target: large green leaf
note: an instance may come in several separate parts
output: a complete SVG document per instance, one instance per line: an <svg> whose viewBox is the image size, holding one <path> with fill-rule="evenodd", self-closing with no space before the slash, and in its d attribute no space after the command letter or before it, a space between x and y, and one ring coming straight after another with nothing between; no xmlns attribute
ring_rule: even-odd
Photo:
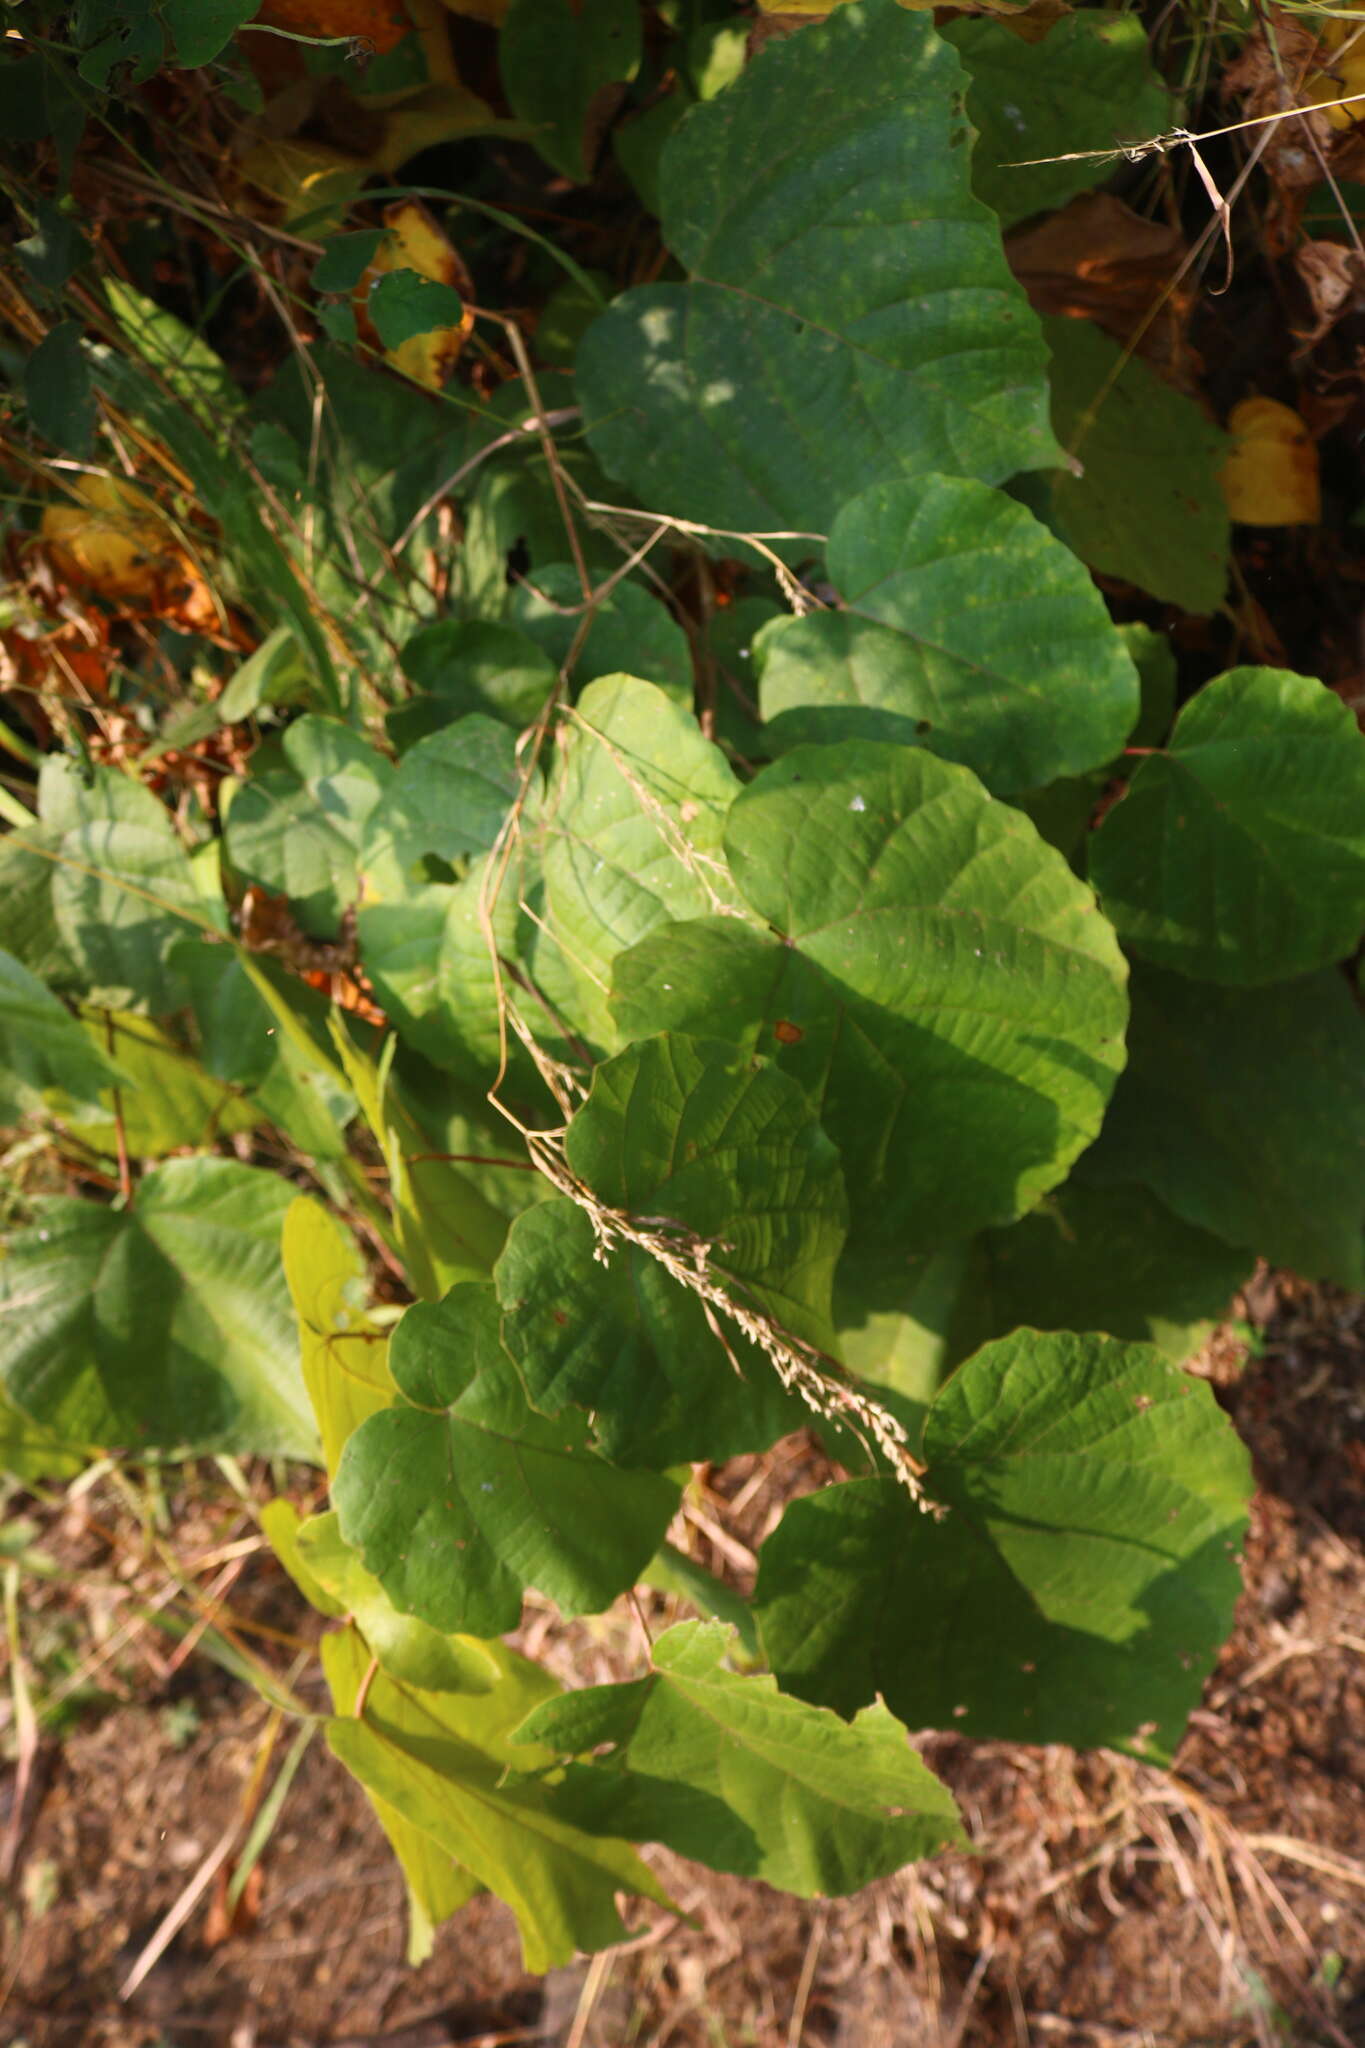
<svg viewBox="0 0 1365 2048"><path fill-rule="evenodd" d="M590 438L603 463L651 505L726 529L827 532L839 505L876 482L929 469L995 481L1057 460L1047 423L1040 330L1004 260L996 221L971 192L961 66L929 22L885 0L855 0L821 25L767 48L725 93L693 110L666 146L662 165L663 239L692 280L627 291L588 332L580 348L577 378Z"/></svg>
<svg viewBox="0 0 1365 2048"><path fill-rule="evenodd" d="M757 647L762 709L774 749L813 739L870 738L916 744L972 768L997 794L1024 790L1101 765L1119 753L1139 713L1137 670L1085 568L1022 505L973 480L927 476L877 486L842 508L833 526L826 559L845 608L778 620L761 631Z"/></svg>
<svg viewBox="0 0 1365 2048"><path fill-rule="evenodd" d="M571 1169L608 1208L682 1225L706 1251L706 1267L737 1303L769 1315L787 1331L819 1346L831 1345L830 1298L834 1268L847 1230L847 1204L839 1159L802 1089L775 1065L738 1052L724 1042L673 1034L639 1042L595 1069L590 1096L569 1126L564 1148Z"/></svg>
<svg viewBox="0 0 1365 2048"><path fill-rule="evenodd" d="M87 784L72 765L62 760L45 769L41 782L42 842L52 849L52 907L61 943L78 968L83 998L102 1006L168 1013L184 1001L184 988L168 959L173 947L189 930L212 922L168 813L159 801L135 780L110 768L98 768Z"/></svg>
<svg viewBox="0 0 1365 2048"><path fill-rule="evenodd" d="M726 1332L726 1349L717 1338L699 1298L678 1284L646 1250L619 1246L605 1265L596 1257L597 1241L587 1213L571 1200L556 1197L516 1219L494 1273L503 1313L503 1337L534 1405L551 1415L573 1404L592 1411L596 1443L610 1459L664 1466L695 1458L717 1459L766 1448L809 1418L806 1410L781 1388L770 1361L737 1333Z"/></svg>
<svg viewBox="0 0 1365 2048"><path fill-rule="evenodd" d="M251 1128L260 1119L238 1091L211 1077L199 1062L166 1028L135 1014L93 1010L85 1015L84 1026L92 1050L108 1047L119 1068L123 1142L133 1158L156 1159L183 1148L209 1149L218 1138ZM118 1129L112 1113L112 1097L96 1108L57 1094L48 1099L52 1112L77 1130L83 1142L115 1158L118 1147Z"/></svg>
<svg viewBox="0 0 1365 2048"><path fill-rule="evenodd" d="M23 1112L40 1106L43 1092L56 1087L78 1102L99 1102L102 1092L119 1083L119 1072L102 1050L92 1040L85 1028L16 957L0 950L0 1120L16 1121Z"/></svg>
<svg viewBox="0 0 1365 2048"><path fill-rule="evenodd" d="M610 1044L613 1033L605 1002L612 958L663 921L734 907L735 894L720 853L724 818L739 787L721 751L703 738L690 714L651 684L620 675L595 681L584 693L545 806L541 854L551 941L561 950L587 1029Z"/></svg>
<svg viewBox="0 0 1365 2048"><path fill-rule="evenodd" d="M1225 1240L1305 1275L1365 1287L1365 1021L1344 980L1330 971L1245 995L1142 966L1134 969L1128 1069L1118 1085L1099 1140L1080 1165L1084 1178L1108 1183L1142 1181L1178 1215Z"/></svg>
<svg viewBox="0 0 1365 2048"><path fill-rule="evenodd" d="M364 1420L345 1446L332 1489L343 1533L402 1613L415 1614L443 1633L499 1634L518 1625L523 1587L534 1585L567 1612L599 1611L635 1582L660 1542L678 1501L676 1485L658 1474L617 1470L588 1450L586 1419L552 1421L531 1411L510 1359L501 1344L497 1301L490 1285L457 1286L437 1305L417 1304L406 1312L390 1345L390 1364L403 1401Z"/></svg>
<svg viewBox="0 0 1365 2048"><path fill-rule="evenodd" d="M35 1202L35 1223L11 1235L0 1269L0 1372L10 1397L36 1420L81 1441L163 1448L220 1446L238 1452L315 1457L316 1439L302 1382L279 1250L280 1225L294 1192L282 1178L225 1159L204 1158L166 1161L137 1184L135 1206L122 1209L60 1196Z"/></svg>
<svg viewBox="0 0 1365 2048"><path fill-rule="evenodd" d="M1151 1348L1101 1337L1021 1331L980 1351L955 1373L929 1410L922 1447L928 1491L947 1513L927 1514L889 1477L854 1481L796 1501L763 1549L756 1605L763 1644L783 1687L847 1712L878 1695L909 1725L955 1729L972 1737L1112 1746L1159 1760L1169 1758L1232 1619L1250 1479L1248 1457L1205 1383L1188 1378Z"/></svg>
<svg viewBox="0 0 1365 2048"><path fill-rule="evenodd" d="M404 755L395 774L366 820L360 860L361 872L387 879L391 865L413 883L432 878L422 867L429 860L451 863L490 850L521 787L514 732L507 724L483 715L470 715L415 742Z"/></svg>
<svg viewBox="0 0 1365 2048"><path fill-rule="evenodd" d="M1090 870L1107 914L1129 946L1157 964L1205 981L1244 986L1283 981L1337 961L1354 950L1365 928L1365 741L1347 704L1313 679L1271 669L1241 668L1210 682L1183 708L1165 749L1138 763L1124 799L1111 809L1091 843Z"/></svg>
<svg viewBox="0 0 1365 2048"><path fill-rule="evenodd" d="M512 0L499 40L499 61L503 84L515 115L531 125L531 138L550 166L580 184L589 178L608 125L640 63L642 44L641 16L633 0Z"/></svg>
<svg viewBox="0 0 1365 2048"><path fill-rule="evenodd" d="M336 938L345 912L359 895L358 860L366 824L394 776L393 767L357 733L336 721L309 714L289 725L281 742L286 766L254 774L237 793L229 811L225 837L228 858L241 877L287 899L303 931L322 940Z"/></svg>
<svg viewBox="0 0 1365 2048"><path fill-rule="evenodd" d="M1090 567L1136 584L1158 597L1197 614L1220 606L1228 577L1230 526L1219 475L1230 443L1190 397L1169 386L1137 357L1128 355L1089 321L1059 317L1044 324L1051 353L1052 417L1057 437L1075 466L1052 478L1048 513L1061 536ZM1115 24L1130 17L1108 16Z"/></svg>
<svg viewBox="0 0 1365 2048"><path fill-rule="evenodd" d="M1050 210L1111 175L1115 157L1086 158L1087 150L1117 152L1117 145L1161 134L1171 123L1171 96L1152 65L1146 28L1138 16L1085 8L1055 21L1042 41L1027 41L1003 21L950 17L940 31L957 51L971 78L965 106L977 133L972 166L973 189L1007 226L1035 212Z"/></svg>
<svg viewBox="0 0 1365 2048"><path fill-rule="evenodd" d="M662 928L616 962L616 1012L629 1036L665 1029L709 1032L771 1055L802 1084L843 1157L857 1243L903 1254L1015 1219L1056 1183L1094 1134L1123 1058L1126 965L1089 891L1019 813L993 801L970 772L915 750L872 741L797 749L763 772L736 800L725 836L732 868L752 907L777 936L719 918Z"/></svg>
<svg viewBox="0 0 1365 2048"><path fill-rule="evenodd" d="M570 1764L559 1800L586 1828L660 1842L715 1869L750 1875L805 1897L846 1894L964 1839L953 1797L910 1747L903 1727L882 1704L868 1706L849 1726L836 1715L780 1693L771 1676L741 1676L723 1667L735 1633L719 1623L682 1622L653 1644L651 1674L637 1681L576 1691L535 1709L517 1736L577 1755L609 1744L614 1752L604 1764Z"/></svg>
<svg viewBox="0 0 1365 2048"><path fill-rule="evenodd" d="M474 711L499 718L516 729L531 724L548 700L556 682L554 667L535 643L510 626L498 622L441 620L420 630L401 650L401 666L420 693L389 715L388 730L401 751L423 735Z"/></svg>
<svg viewBox="0 0 1365 2048"><path fill-rule="evenodd" d="M677 1036L645 1040L597 1068L590 1098L571 1123L565 1147L570 1167L608 1210L627 1214L658 1234L686 1269L700 1256L711 1281L743 1310L756 1311L800 1339L831 1350L830 1280L844 1237L846 1205L838 1159L800 1087L775 1068L719 1042ZM766 1445L799 1422L802 1410L781 1390L772 1364L730 1324L723 1345L714 1331L724 1312L710 1309L643 1247L617 1244L605 1265L594 1257L593 1225L576 1205L561 1199L518 1218L496 1271L505 1339L535 1405L554 1415L571 1403L594 1410L599 1440L613 1457L647 1444L653 1458L716 1457Z"/></svg>
<svg viewBox="0 0 1365 2048"><path fill-rule="evenodd" d="M517 1918L527 1971L540 1972L568 1962L576 1951L610 1946L626 1935L614 1897L621 1891L670 1903L655 1879L626 1842L589 1835L559 1813L556 1791L541 1775L556 1759L546 1747L511 1743L511 1734L557 1687L547 1674L497 1643L486 1646L503 1664L503 1680L484 1695L423 1691L376 1671L365 1693L363 1718L353 1712L370 1661L368 1650L354 1630L326 1637L321 1655L339 1713L326 1730L329 1746L375 1800L382 1821L394 1813L405 1823L404 1846L412 1857L420 1845L405 1830L425 1839L448 1879L452 1862L508 1902ZM413 1863L404 1858L411 1883Z"/></svg>

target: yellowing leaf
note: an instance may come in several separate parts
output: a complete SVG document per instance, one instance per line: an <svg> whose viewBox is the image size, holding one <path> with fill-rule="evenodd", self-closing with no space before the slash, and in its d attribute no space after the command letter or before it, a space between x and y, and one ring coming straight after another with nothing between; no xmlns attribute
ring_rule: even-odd
<svg viewBox="0 0 1365 2048"><path fill-rule="evenodd" d="M1265 526L1316 525L1321 515L1318 451L1299 413L1274 399L1259 396L1246 399L1233 408L1228 423L1234 444L1220 476L1230 518L1237 523Z"/></svg>
<svg viewBox="0 0 1365 2048"><path fill-rule="evenodd" d="M69 486L78 503L49 506L42 515L40 531L53 567L63 579L106 600L172 618L183 630L217 634L224 617L202 573L155 502L132 486L101 474L76 477Z"/></svg>
<svg viewBox="0 0 1365 2048"><path fill-rule="evenodd" d="M415 335L384 353L391 366L426 388L439 391L451 373L473 324L473 285L460 256L428 210L415 199L392 204L384 210L388 232L362 276L354 300L360 333L374 345L379 341L365 310L369 296L382 275L408 270L458 291L466 308L458 324Z"/></svg>

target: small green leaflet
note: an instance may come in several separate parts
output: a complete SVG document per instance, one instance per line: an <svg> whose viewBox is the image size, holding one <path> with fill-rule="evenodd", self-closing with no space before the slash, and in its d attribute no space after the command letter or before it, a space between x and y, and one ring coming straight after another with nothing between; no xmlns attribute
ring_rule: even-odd
<svg viewBox="0 0 1365 2048"><path fill-rule="evenodd" d="M229 813L225 835L228 860L243 878L287 899L303 932L321 939L335 939L345 912L359 895L358 861L367 821L395 775L392 765L355 732L336 721L309 714L289 725L282 739L283 766L253 774L237 794Z"/></svg>
<svg viewBox="0 0 1365 2048"><path fill-rule="evenodd" d="M941 1520L922 1511L891 1478L857 1479L796 1501L763 1549L755 1606L763 1646L783 1688L846 1713L879 1694L909 1726L953 1729L970 1737L1114 1746L1157 1761L1169 1759L1232 1619L1250 1481L1248 1456L1205 1383L1187 1377L1152 1348L1095 1336L1022 1330L981 1350L954 1374L927 1412L922 1448L929 1497L947 1509Z"/></svg>
<svg viewBox="0 0 1365 2048"><path fill-rule="evenodd" d="M1365 928L1365 740L1345 702L1311 678L1269 669L1241 668L1207 683L1181 712L1166 747L1136 765L1127 793L1109 812L1091 842L1090 870L1107 915L1131 948L1156 964L1202 980L1243 987L1282 981L1330 964L1353 952Z"/></svg>
<svg viewBox="0 0 1365 2048"><path fill-rule="evenodd" d="M530 126L530 136L547 163L575 182L587 181L609 124L640 64L642 51L641 15L635 0L512 0L499 37L499 61L503 84L514 113Z"/></svg>
<svg viewBox="0 0 1365 2048"><path fill-rule="evenodd" d="M779 1693L773 1677L727 1672L722 1661L735 1645L734 1630L718 1623L684 1622L655 1641L648 1678L573 1692L536 1709L515 1735L572 1755L610 1744L617 1753L594 1765L570 1764L558 1798L564 1810L592 1832L623 1830L632 1838L659 1841L716 1869L750 1875L805 1897L848 1894L910 1862L965 1840L952 1796L910 1747L904 1727L880 1704L867 1707L848 1725L836 1715Z"/></svg>
<svg viewBox="0 0 1365 2048"><path fill-rule="evenodd" d="M454 1288L438 1305L413 1305L401 1321L390 1345L390 1367L402 1399L365 1419L346 1443L332 1487L343 1535L357 1550L401 1613L417 1615L441 1632L493 1636L518 1625L523 1587L533 1584L569 1613L601 1610L636 1580L662 1539L677 1504L677 1486L661 1474L613 1469L588 1449L586 1422L580 1418L551 1421L530 1411L511 1361L500 1342L497 1300L490 1285L468 1284Z"/></svg>

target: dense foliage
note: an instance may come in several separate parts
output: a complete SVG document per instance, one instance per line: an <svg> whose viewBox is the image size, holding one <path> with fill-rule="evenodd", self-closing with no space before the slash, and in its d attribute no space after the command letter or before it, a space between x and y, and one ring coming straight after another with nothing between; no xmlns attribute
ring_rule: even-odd
<svg viewBox="0 0 1365 2048"><path fill-rule="evenodd" d="M1040 319L1006 260L1001 230L1106 178L1105 158L1015 166L1170 128L1180 111L1133 15L1085 8L1031 41L989 15L946 20L872 0L767 39L720 0L513 0L499 31L497 106L456 75L443 10L411 4L369 63L325 35L290 44L289 62L380 135L366 159L259 119L278 86L251 3L32 9L0 68L18 230L6 290L16 515L0 900L0 1089L5 1119L86 1165L82 1192L24 1192L0 1269L0 1457L30 1479L91 1455L257 1454L325 1465L332 1508L301 1520L281 1489L264 1522L286 1569L328 1617L329 1745L368 1790L410 1883L415 1941L482 1886L510 1901L533 1969L620 1937L617 1894L660 1895L633 1845L650 1841L805 1894L851 1890L958 1837L954 1801L908 1745L907 1727L1171 1754L1230 1622L1249 1478L1208 1386L1181 1369L1258 1257L1365 1284L1365 1027L1347 974L1365 919L1365 743L1345 702L1310 677L1245 665L1191 688L1160 631L1114 620L1091 570L1195 613L1218 606L1228 566L1222 435L1185 395L1083 321ZM839 1476L786 1507L745 1601L668 1542L692 1466L754 1452L813 1429ZM569 1692L508 1646L529 1587L569 1616L599 1613L644 1579L693 1604L628 1682ZM658 256L625 290L498 200L496 151L532 150L620 236L648 231ZM384 180L432 144L456 149L455 242L520 252L538 315L489 310L434 216ZM210 121L205 82L246 126L220 200L151 176L158 120ZM146 258L170 219L212 287L187 321ZM79 203L108 161L136 194L140 232L113 249ZM294 352L252 370L245 301L291 323ZM83 637L34 612L34 569L89 601Z"/></svg>

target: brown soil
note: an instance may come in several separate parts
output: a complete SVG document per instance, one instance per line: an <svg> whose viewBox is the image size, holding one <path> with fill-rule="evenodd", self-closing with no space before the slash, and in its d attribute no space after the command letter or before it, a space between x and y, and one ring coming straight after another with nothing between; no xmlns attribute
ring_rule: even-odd
<svg viewBox="0 0 1365 2048"><path fill-rule="evenodd" d="M924 1749L961 1800L977 1851L907 1871L853 1900L806 1904L660 1856L656 1860L690 1921L648 1912L634 1945L536 1981L524 1975L510 1915L481 1899L439 1933L433 1957L417 1971L405 1966L401 1886L365 1800L317 1742L307 1753L231 1931L223 1915L225 1870L204 1886L180 1931L128 2001L119 1986L239 1814L254 1777L277 1770L289 1730L266 1760L270 1708L204 1657L126 1619L169 1581L164 1557L103 1491L32 1507L32 1541L68 1575L26 1585L25 1650L41 1685L84 1659L105 1697L41 1750L27 1790L11 1780L0 1814L0 1856L13 1855L0 1980L0 2041L17 2048L440 2048L538 2041L573 2048L1137 2048L1269 2048L1272 2043L1365 2045L1365 1303L1291 1282L1262 1280L1247 1307L1269 1332L1258 1358L1223 1338L1204 1364L1255 1456L1259 1484L1237 1624L1171 1775L1115 1757L925 1738ZM191 1473L175 1506L174 1554L186 1572L251 1528L236 1504ZM289 1590L267 1557L226 1562L233 1613L285 1635L306 1628ZM613 1656L609 1626L581 1639L589 1677ZM257 1636L282 1670L290 1650ZM715 1498L749 1491L727 1474Z"/></svg>

